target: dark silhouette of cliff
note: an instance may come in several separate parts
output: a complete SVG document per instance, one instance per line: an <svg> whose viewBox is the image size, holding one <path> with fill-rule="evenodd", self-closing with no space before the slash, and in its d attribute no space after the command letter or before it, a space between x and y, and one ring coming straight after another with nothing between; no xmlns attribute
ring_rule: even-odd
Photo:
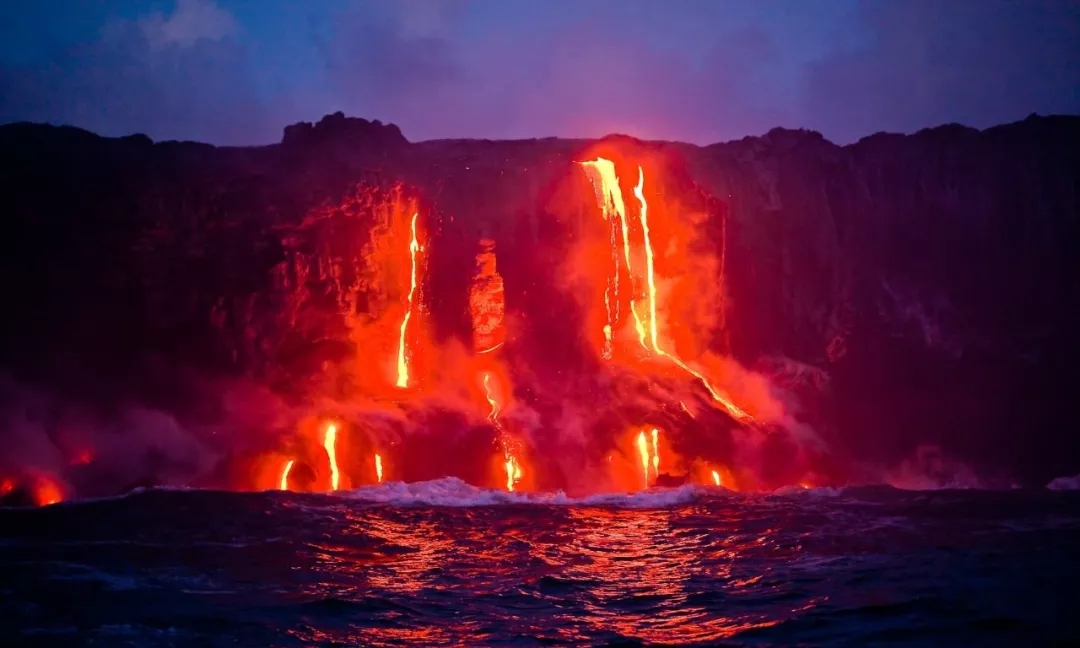
<svg viewBox="0 0 1080 648"><path fill-rule="evenodd" d="M727 215L725 269L730 298L718 343L745 364L768 372L807 394L818 428L857 457L896 461L924 442L937 443L954 455L1034 481L1080 471L1072 407L1080 325L1079 265L1069 261L1080 239L1080 117L1036 117L982 131L949 124L907 136L879 134L840 148L813 132L776 129L765 135L704 147L673 143L635 143L670 155L701 200ZM341 234L332 224L303 224L313 207L345 202L357 183L387 187L400 179L442 217L432 301L442 336L465 334L469 275L480 237L497 241L509 310L529 296L552 311L567 307L535 271L557 252L559 235L547 215L549 194L587 142L552 139L503 142L462 140L409 143L396 126L338 115L287 127L282 144L255 148L220 148L189 142L154 142L142 135L111 139L73 128L19 123L0 127L2 226L0 233L0 283L5 307L0 322L0 367L16 379L73 397L106 402L130 397L175 408L202 406L183 380L184 372L250 376L282 391L300 390L304 375L348 352L347 345L320 330L317 315L302 334L274 319L276 310L320 308L318 299L290 300L289 288L276 281L285 266L315 268L320 255L343 254L326 241ZM332 302L333 282L316 272L306 286Z"/></svg>

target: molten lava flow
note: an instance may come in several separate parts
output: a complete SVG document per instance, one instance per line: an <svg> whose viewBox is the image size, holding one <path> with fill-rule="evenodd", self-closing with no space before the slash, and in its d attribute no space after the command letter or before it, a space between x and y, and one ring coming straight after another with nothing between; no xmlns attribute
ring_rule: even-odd
<svg viewBox="0 0 1080 648"><path fill-rule="evenodd" d="M288 490L288 476L294 464L295 460L289 459L285 465L281 474L280 479L279 490Z"/></svg>
<svg viewBox="0 0 1080 648"><path fill-rule="evenodd" d="M647 488L649 484L649 459L648 444L644 430L642 430L637 437L637 446L642 465L645 487Z"/></svg>
<svg viewBox="0 0 1080 648"><path fill-rule="evenodd" d="M485 396L491 408L487 419L496 429L499 435L499 441L502 448L505 460L504 467L506 474L506 487L509 492L513 492L517 483L521 480L523 473L520 463L513 453L510 442L506 435L498 418L501 407L491 388L491 374L486 372L483 376L483 384L485 391Z"/></svg>
<svg viewBox="0 0 1080 648"><path fill-rule="evenodd" d="M336 425L332 423L327 425L324 436L324 447L328 456L331 475L331 489L336 492L339 488L340 478L336 453Z"/></svg>
<svg viewBox="0 0 1080 648"><path fill-rule="evenodd" d="M658 428L653 428L651 432L652 449L653 451L652 462L654 473L658 478L659 475L659 465L658 436Z"/></svg>
<svg viewBox="0 0 1080 648"><path fill-rule="evenodd" d="M520 466L516 459L513 455L508 455L505 467L507 478L506 487L509 492L513 492L515 484L522 478L522 472Z"/></svg>
<svg viewBox="0 0 1080 648"><path fill-rule="evenodd" d="M648 205L644 195L644 177L643 168L639 166L639 177L633 192L639 203L639 218L643 233L646 264L646 277L648 304L648 345L646 341L646 330L637 310L633 290L630 297L630 303L640 343L644 348L652 350L656 355L668 358L676 365L699 380L706 388L714 401L718 403L733 417L739 420L752 420L751 416L732 402L727 396L713 386L703 374L691 368L678 357L662 348L659 342L654 253L648 219ZM622 223L624 257L628 273L633 284L633 275L626 215L614 163L599 156L596 160L581 163L587 170L591 168L590 179L596 184L595 176L599 178L598 198L603 197L601 205L605 218L617 213ZM609 326L612 324L609 306ZM605 350L605 358L610 355ZM609 296L605 295L606 303Z"/></svg>
<svg viewBox="0 0 1080 648"><path fill-rule="evenodd" d="M638 182L633 191L640 204L640 221L642 226L646 256L646 272L649 306L649 336L653 349L660 353L658 344L656 294L654 263L654 258L647 215L648 206L643 193L644 181L643 169L639 166L639 177Z"/></svg>
<svg viewBox="0 0 1080 648"><path fill-rule="evenodd" d="M716 486L722 486L720 475L716 470L712 470L711 473L713 481Z"/></svg>
<svg viewBox="0 0 1080 648"><path fill-rule="evenodd" d="M628 222L625 205L614 163L610 160L598 157L594 160L580 163L587 170L593 170L588 175L597 190L598 197L604 218L612 222L612 245L615 246L614 216L619 216L624 261L631 285L631 292L629 302L640 344L646 348L646 334L643 322L637 310L633 284L634 277L631 259ZM605 301L608 313L608 324L604 327L605 339L605 357L610 358L609 348L612 338L612 331L618 319L617 305L620 298L618 278L619 274L617 253L612 256L615 262L608 284L611 288L610 292L605 292ZM612 308L612 300L616 306Z"/></svg>
<svg viewBox="0 0 1080 648"><path fill-rule="evenodd" d="M417 235L417 225L418 213L414 213L411 222L411 232L409 248L411 264L410 286L407 298L406 311L400 326L397 367L397 387L406 388L409 384L409 370L406 355L406 334L409 321L411 317L414 305L414 298L417 285L417 254L420 250Z"/></svg>
<svg viewBox="0 0 1080 648"><path fill-rule="evenodd" d="M377 482L382 484L383 478L383 471L382 462L380 454L376 453L374 455L374 463L376 472Z"/></svg>
<svg viewBox="0 0 1080 648"><path fill-rule="evenodd" d="M497 427L499 426L498 417L500 410L499 404L492 392L490 383L491 377L491 373L485 373L483 376L483 386L485 390L485 396L491 408L487 420Z"/></svg>

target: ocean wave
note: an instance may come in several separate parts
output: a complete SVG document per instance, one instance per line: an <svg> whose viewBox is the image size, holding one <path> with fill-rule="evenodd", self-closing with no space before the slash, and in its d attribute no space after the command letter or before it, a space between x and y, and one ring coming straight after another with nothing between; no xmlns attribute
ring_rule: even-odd
<svg viewBox="0 0 1080 648"><path fill-rule="evenodd" d="M343 497L368 503L402 506L469 507L504 505L538 505L595 506L642 509L670 507L690 503L704 494L728 492L718 488L687 485L675 488L659 488L631 493L610 493L576 497L567 496L563 491L547 492L510 492L473 486L454 476L434 480L414 483L396 482L363 487L338 493Z"/></svg>

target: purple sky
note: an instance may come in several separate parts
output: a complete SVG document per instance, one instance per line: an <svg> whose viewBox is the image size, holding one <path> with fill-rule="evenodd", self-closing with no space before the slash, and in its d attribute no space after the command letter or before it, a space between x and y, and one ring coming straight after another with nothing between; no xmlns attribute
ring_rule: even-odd
<svg viewBox="0 0 1080 648"><path fill-rule="evenodd" d="M599 136L612 132L703 144L763 133L775 126L812 128L843 144L881 130L906 132L953 121L980 127L1021 119L1031 113L1080 113L1080 0L284 0L43 0L0 5L0 122L23 120L73 124L110 136L142 131L155 139L192 139L221 144L257 144L278 141L284 125L335 111L393 122L412 140L455 137L516 138L546 136Z"/></svg>

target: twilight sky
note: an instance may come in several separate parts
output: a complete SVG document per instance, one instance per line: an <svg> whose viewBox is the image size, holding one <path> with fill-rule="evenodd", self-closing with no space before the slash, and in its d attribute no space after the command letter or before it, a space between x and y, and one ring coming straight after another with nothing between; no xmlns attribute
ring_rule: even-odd
<svg viewBox="0 0 1080 648"><path fill-rule="evenodd" d="M602 135L618 131L649 139L675 139L703 144L761 134L776 126L812 128L843 144L878 131L908 132L952 121L983 128L1038 113L1080 113L1080 0L35 0L13 0L0 5L0 123L23 120L73 124L110 136L142 132L156 139L191 139L220 144L260 144L278 141L284 125L335 111L397 123L410 140L457 137L509 138Z"/></svg>

